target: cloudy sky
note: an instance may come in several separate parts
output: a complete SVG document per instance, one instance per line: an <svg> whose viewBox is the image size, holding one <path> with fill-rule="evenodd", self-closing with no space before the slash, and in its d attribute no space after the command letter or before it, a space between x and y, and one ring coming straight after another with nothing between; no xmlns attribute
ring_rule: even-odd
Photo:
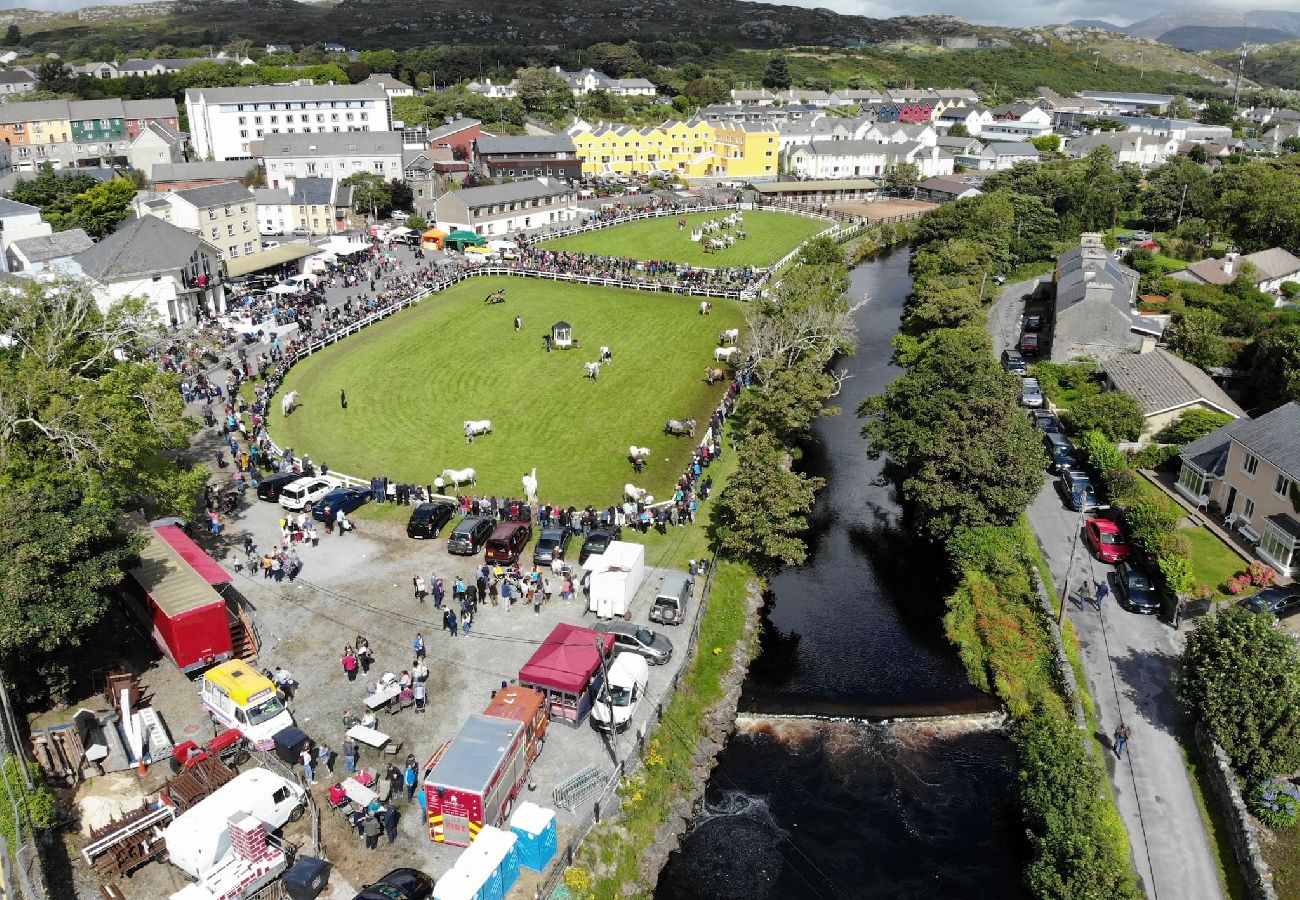
<svg viewBox="0 0 1300 900"><path fill-rule="evenodd" d="M1290 3L1262 0L1159 0L1137 4L1129 0L1051 0L1047 2L1025 2L1021 0L910 0L906 3L889 0L799 0L798 5L821 6L841 12L883 18L897 15L950 14L975 22L994 25L1025 25L1067 22L1074 19L1100 19L1123 25L1168 11L1208 8L1245 12L1253 9L1288 8Z"/></svg>

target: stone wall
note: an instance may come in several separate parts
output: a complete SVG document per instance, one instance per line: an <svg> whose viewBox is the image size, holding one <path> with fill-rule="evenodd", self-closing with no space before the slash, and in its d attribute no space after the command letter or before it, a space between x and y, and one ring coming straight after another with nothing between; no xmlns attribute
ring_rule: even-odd
<svg viewBox="0 0 1300 900"><path fill-rule="evenodd" d="M1277 900L1271 871L1261 852L1258 830L1248 813L1228 756L1204 727L1198 724L1196 728L1196 744L1216 801L1226 822L1230 839L1250 900Z"/></svg>

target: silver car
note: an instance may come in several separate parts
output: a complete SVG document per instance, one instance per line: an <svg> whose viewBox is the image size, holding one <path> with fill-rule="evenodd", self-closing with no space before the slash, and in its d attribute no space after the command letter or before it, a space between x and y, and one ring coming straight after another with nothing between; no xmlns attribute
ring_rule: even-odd
<svg viewBox="0 0 1300 900"><path fill-rule="evenodd" d="M592 628L599 633L608 633L614 636L614 653L630 652L641 655L652 665L666 664L671 658L673 651L672 643L666 636L631 622L620 620L596 623Z"/></svg>

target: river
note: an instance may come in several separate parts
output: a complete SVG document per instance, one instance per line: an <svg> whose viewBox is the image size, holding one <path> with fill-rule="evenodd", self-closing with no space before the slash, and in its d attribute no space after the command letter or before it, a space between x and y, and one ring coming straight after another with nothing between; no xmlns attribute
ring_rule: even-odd
<svg viewBox="0 0 1300 900"><path fill-rule="evenodd" d="M1019 898L1024 848L1014 808L1014 759L1003 734L924 722L881 724L881 719L994 709L992 701L969 686L956 652L942 634L944 579L941 559L902 530L896 492L883 474L885 462L869 460L854 411L862 398L879 392L901 373L889 360L908 289L908 251L898 248L853 269L850 296L871 298L857 314L859 350L841 363L852 375L837 401L843 413L818 419L800 457L799 468L828 479L810 519L808 561L772 579L760 652L745 682L737 731L719 757L701 812L659 878L657 900L760 900L767 897L850 898Z"/></svg>

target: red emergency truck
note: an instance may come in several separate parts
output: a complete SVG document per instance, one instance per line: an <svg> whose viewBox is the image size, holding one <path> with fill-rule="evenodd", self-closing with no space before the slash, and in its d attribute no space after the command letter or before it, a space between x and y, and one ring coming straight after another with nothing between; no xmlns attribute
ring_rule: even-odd
<svg viewBox="0 0 1300 900"><path fill-rule="evenodd" d="M512 685L498 691L484 711L484 715L515 720L524 723L528 763L530 767L541 751L549 721L544 695L530 688Z"/></svg>
<svg viewBox="0 0 1300 900"><path fill-rule="evenodd" d="M183 672L190 674L230 658L234 652L227 602L218 589L231 581L231 577L176 525L165 525L141 529L147 542L140 553L141 564L130 571L131 578L125 584L129 604L144 621L158 647Z"/></svg>
<svg viewBox="0 0 1300 900"><path fill-rule="evenodd" d="M468 847L485 825L500 826L508 818L515 799L526 780L529 766L528 749L524 723L495 716L476 714L469 717L455 738L441 747L430 759L426 767L424 786L430 840L463 847Z"/></svg>

